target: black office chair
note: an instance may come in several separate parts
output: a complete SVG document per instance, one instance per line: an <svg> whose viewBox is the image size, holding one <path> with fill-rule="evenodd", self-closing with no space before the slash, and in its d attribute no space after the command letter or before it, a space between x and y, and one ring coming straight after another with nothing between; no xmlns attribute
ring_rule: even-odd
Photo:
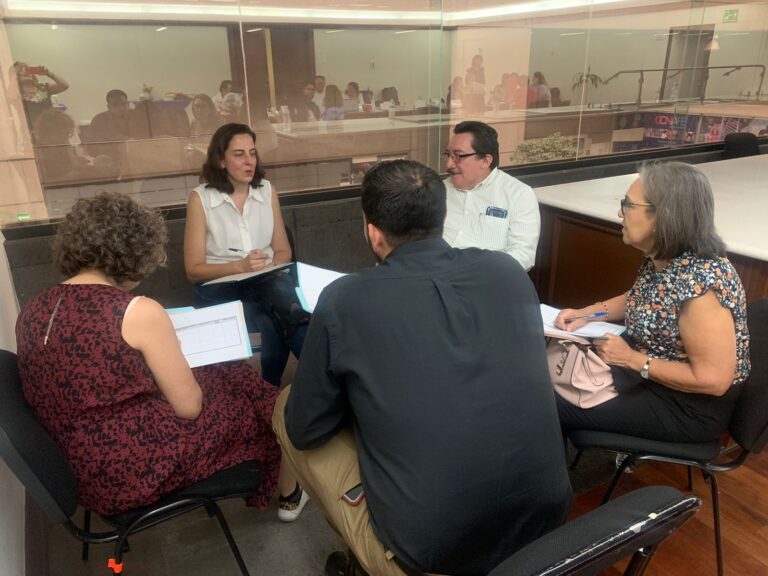
<svg viewBox="0 0 768 576"><path fill-rule="evenodd" d="M759 155L760 151L757 136L751 133L745 132L743 133L734 133L726 135L724 139L723 159L731 159L749 156Z"/></svg>
<svg viewBox="0 0 768 576"><path fill-rule="evenodd" d="M689 489L691 485L691 467L699 468L705 478L711 482L718 575L724 575L720 515L719 492L715 473L733 470L742 465L750 453L759 454L768 443L768 300L758 300L748 306L748 326L750 333L750 355L752 367L748 380L742 384L743 389L729 424L730 435L738 445L738 453L725 459L721 457L721 444L719 440L699 443L681 443L657 441L620 434L587 430L574 430L569 432L568 436L579 451L573 466L577 463L583 450L595 448L629 454L617 469L603 501L609 500L626 470L641 461L659 461L685 465L689 467L688 472Z"/></svg>
<svg viewBox="0 0 768 576"><path fill-rule="evenodd" d="M615 499L539 538L511 556L490 572L487 576L585 576L598 574L607 569L623 558L632 556L623 576L639 576L643 574L661 542L697 512L701 505L700 499L691 495L684 495L674 488L663 486L649 486L634 491Z"/></svg>
<svg viewBox="0 0 768 576"><path fill-rule="evenodd" d="M60 448L36 419L31 408L24 399L18 372L16 354L0 349L0 456L53 523L61 523L77 538L83 542L83 559L87 559L89 543L115 542L114 557L109 560L108 566L116 575L123 570L122 555L130 535L203 506L211 517L216 516L243 576L250 576L226 521L216 501L234 497L246 497L255 494L260 483L259 462L249 461L220 472L202 481L166 496L151 505L116 515L101 517L115 529L103 532L91 532L90 527L90 514L87 510L83 529L72 521L78 505L78 492L75 478L67 460Z"/></svg>

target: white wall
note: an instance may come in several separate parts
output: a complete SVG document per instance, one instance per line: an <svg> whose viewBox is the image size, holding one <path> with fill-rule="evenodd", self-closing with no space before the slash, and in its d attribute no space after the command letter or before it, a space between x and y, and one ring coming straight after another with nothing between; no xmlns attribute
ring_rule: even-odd
<svg viewBox="0 0 768 576"><path fill-rule="evenodd" d="M563 99L572 99L574 104L579 104L580 93L571 91L574 75L589 68L604 79L622 69L664 68L669 28L713 24L720 48L710 53L710 65L768 64L768 52L766 32L768 25L768 3L719 5L705 8L664 10L661 6L638 8L628 15L613 15L609 13L596 13L593 18L575 17L564 17L556 21L534 27L531 50L531 70L542 70L550 86L560 86ZM711 71L706 96L717 98L738 97L740 92L755 94L758 84L758 72L744 70L723 78L723 71ZM624 75L590 92L589 101L599 103L635 101L637 94L637 75ZM654 99L660 86L661 73L648 73L644 81L643 100ZM735 9L739 10L737 23L722 23L724 9ZM763 90L768 92L768 77Z"/></svg>
<svg viewBox="0 0 768 576"><path fill-rule="evenodd" d="M343 92L350 80L358 82L362 90L371 89L377 99L382 88L392 86L397 88L400 100L411 106L417 98L426 99L444 97L449 81L441 77L444 73L441 63L444 59L444 34L438 30L413 32L397 34L392 30L369 30L350 29L340 32L314 30L314 41L316 72L325 76L328 84L336 84Z"/></svg>
<svg viewBox="0 0 768 576"><path fill-rule="evenodd" d="M511 26L507 27L465 27L454 31L452 69L451 79L457 76L465 78L467 69L471 66L473 56L480 53L483 57L483 66L485 70L486 92L487 97L500 80L503 73L517 73L521 75L529 75L529 62L531 43L531 31L528 27Z"/></svg>
<svg viewBox="0 0 768 576"><path fill-rule="evenodd" d="M55 30L47 24L8 23L6 27L13 58L31 65L44 65L68 81L71 87L58 97L58 101L66 105L71 116L78 122L89 121L97 113L106 109L105 95L110 89L119 88L127 93L130 100L138 99L143 84L152 85L155 98L162 98L165 92L204 93L212 95L217 92L220 81L231 76L226 28L222 26L171 26L157 33L158 25L72 24L59 24Z"/></svg>

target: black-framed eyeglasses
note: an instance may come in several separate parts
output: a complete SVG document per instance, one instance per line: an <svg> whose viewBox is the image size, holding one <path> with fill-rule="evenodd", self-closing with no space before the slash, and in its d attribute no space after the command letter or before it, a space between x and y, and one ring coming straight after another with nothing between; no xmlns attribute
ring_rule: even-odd
<svg viewBox="0 0 768 576"><path fill-rule="evenodd" d="M460 153L454 152L450 152L446 150L442 155L446 161L449 159L458 164L463 159L470 156L475 156L480 154L476 152Z"/></svg>
<svg viewBox="0 0 768 576"><path fill-rule="evenodd" d="M642 203L635 203L630 201L625 197L620 200L621 212L624 213L629 209L636 207L642 207L655 208L654 204Z"/></svg>

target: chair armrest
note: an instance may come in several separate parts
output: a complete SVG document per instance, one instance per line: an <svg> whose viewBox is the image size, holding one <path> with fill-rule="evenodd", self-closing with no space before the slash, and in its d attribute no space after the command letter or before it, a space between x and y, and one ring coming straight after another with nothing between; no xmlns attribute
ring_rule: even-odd
<svg viewBox="0 0 768 576"><path fill-rule="evenodd" d="M701 502L697 497L685 495L676 489L668 486L649 486L623 495L539 538L505 560L491 572L488 576L531 576L545 573L549 576L568 574L580 574L582 570L589 569L588 574L595 574L643 547L656 545L681 525L699 509Z"/></svg>

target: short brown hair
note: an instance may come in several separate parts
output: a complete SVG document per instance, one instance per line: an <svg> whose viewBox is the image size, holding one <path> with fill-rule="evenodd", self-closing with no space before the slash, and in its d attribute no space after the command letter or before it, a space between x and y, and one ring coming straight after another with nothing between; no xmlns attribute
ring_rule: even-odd
<svg viewBox="0 0 768 576"><path fill-rule="evenodd" d="M53 245L53 259L60 272L69 277L85 270L99 270L120 284L127 281L140 281L153 272L157 267L165 262L166 256L165 248L168 236L164 219L160 212L140 204L125 195L103 192L94 197L78 200L70 212L59 225Z"/></svg>

